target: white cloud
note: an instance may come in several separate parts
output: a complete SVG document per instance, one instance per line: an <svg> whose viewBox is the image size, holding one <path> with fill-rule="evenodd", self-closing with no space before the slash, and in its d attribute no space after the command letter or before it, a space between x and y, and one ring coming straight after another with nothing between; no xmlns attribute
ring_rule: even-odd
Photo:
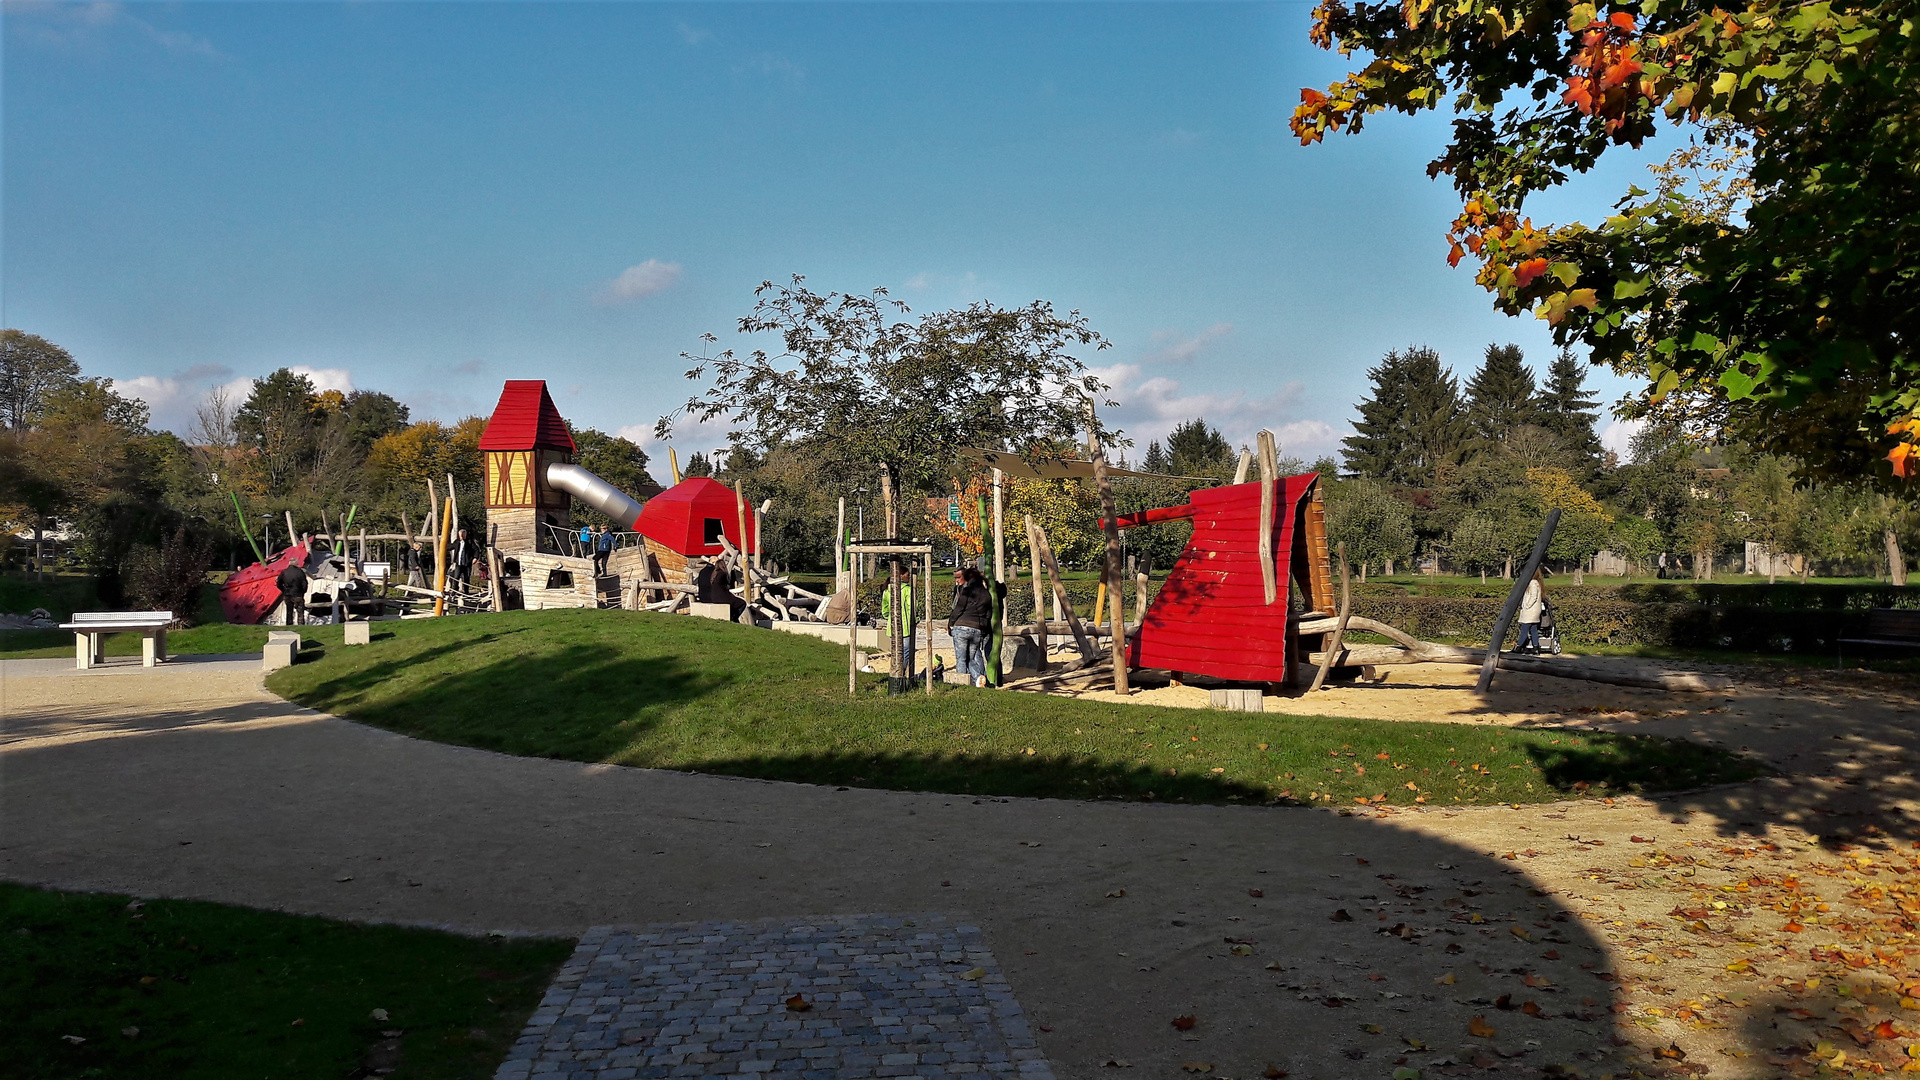
<svg viewBox="0 0 1920 1080"><path fill-rule="evenodd" d="M605 285L595 299L597 303L606 306L626 304L670 288L681 278L682 265L651 258L644 262L627 268Z"/></svg>
<svg viewBox="0 0 1920 1080"><path fill-rule="evenodd" d="M1340 432L1324 420L1296 419L1304 389L1298 381L1285 384L1266 395L1252 395L1243 391L1217 392L1187 391L1178 380L1162 376L1146 376L1139 364L1121 364L1089 370L1111 386L1108 396L1118 403L1107 413L1106 424L1121 428L1136 444L1128 451L1129 460L1138 462L1150 440L1164 440L1175 425L1196 418L1203 418L1236 446L1252 445L1260 428L1274 430L1282 455L1310 459L1336 451Z"/></svg>
<svg viewBox="0 0 1920 1080"><path fill-rule="evenodd" d="M305 365L293 365L288 369L295 374L307 377L314 386L316 391L322 393L333 390L337 390L343 393L351 393L354 388L350 372L343 368L316 368ZM248 380L248 393L251 389L251 380Z"/></svg>
<svg viewBox="0 0 1920 1080"><path fill-rule="evenodd" d="M1630 444L1633 437L1646 427L1644 419L1612 420L1600 434L1600 441L1605 448L1614 451L1623 462L1630 458Z"/></svg>
<svg viewBox="0 0 1920 1080"><path fill-rule="evenodd" d="M918 292L925 292L933 285L932 275L923 271L910 278L904 283L904 287L910 290Z"/></svg>
<svg viewBox="0 0 1920 1080"><path fill-rule="evenodd" d="M208 59L224 59L223 55L208 39L180 31L165 30L130 13L123 4L103 1L79 4L48 2L41 0L5 0L4 15L25 39L53 47L72 48L100 44L117 37L131 37L178 55L196 56Z"/></svg>
<svg viewBox="0 0 1920 1080"><path fill-rule="evenodd" d="M1219 322L1196 334L1182 337L1177 331L1165 330L1154 333L1151 340L1157 346L1156 350L1145 357L1146 362L1184 363L1192 361L1211 343L1230 334L1234 328L1231 323Z"/></svg>
<svg viewBox="0 0 1920 1080"><path fill-rule="evenodd" d="M701 28L695 27L683 20L677 20L675 26L686 44L691 46L715 39L711 31Z"/></svg>
<svg viewBox="0 0 1920 1080"><path fill-rule="evenodd" d="M615 434L640 446L649 456L649 471L657 483L669 486L672 482L668 447L672 446L678 450L680 464L684 467L693 453L703 453L712 458L716 457L715 451L728 445L728 425L723 421L697 422L685 417L678 417L675 423L672 437L668 441L655 438L655 423L650 421L616 428Z"/></svg>

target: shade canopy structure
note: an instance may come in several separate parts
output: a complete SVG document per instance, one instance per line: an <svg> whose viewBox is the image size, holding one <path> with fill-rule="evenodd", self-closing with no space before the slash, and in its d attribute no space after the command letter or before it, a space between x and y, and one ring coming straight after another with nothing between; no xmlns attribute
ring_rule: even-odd
<svg viewBox="0 0 1920 1080"><path fill-rule="evenodd" d="M706 477L690 477L648 500L638 518L634 528L649 540L683 556L719 556L725 550L718 540L722 536L738 550L752 552L758 549L755 511L751 506L745 508L746 537L741 536L740 509L735 492L722 483Z"/></svg>

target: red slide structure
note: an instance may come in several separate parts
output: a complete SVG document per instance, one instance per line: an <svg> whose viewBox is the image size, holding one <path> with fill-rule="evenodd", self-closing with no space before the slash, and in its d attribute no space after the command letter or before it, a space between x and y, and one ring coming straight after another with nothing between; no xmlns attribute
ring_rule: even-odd
<svg viewBox="0 0 1920 1080"><path fill-rule="evenodd" d="M1266 603L1259 550L1261 484L1254 482L1194 491L1185 506L1156 509L1115 519L1121 528L1186 517L1193 519L1194 531L1130 644L1129 664L1248 682L1284 682L1288 675L1287 633L1293 577L1290 571L1302 501L1310 498L1319 474L1311 473L1278 479L1271 535L1277 590L1275 602Z"/></svg>

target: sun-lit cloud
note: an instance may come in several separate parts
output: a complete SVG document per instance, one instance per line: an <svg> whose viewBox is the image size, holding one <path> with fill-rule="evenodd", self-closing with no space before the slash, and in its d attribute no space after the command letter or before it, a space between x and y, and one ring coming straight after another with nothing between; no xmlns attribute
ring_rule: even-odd
<svg viewBox="0 0 1920 1080"><path fill-rule="evenodd" d="M645 262L629 267L605 284L596 298L596 303L606 306L627 304L668 289L678 282L682 274L682 264L650 258Z"/></svg>
<svg viewBox="0 0 1920 1080"><path fill-rule="evenodd" d="M1601 432L1599 437L1603 447L1616 453L1623 462L1630 458L1630 446L1632 438L1645 428L1647 422L1638 419L1612 420Z"/></svg>
<svg viewBox="0 0 1920 1080"><path fill-rule="evenodd" d="M295 374L305 376L314 385L316 392L323 393L336 390L342 393L350 393L355 389L350 371L344 368L316 368L305 365L292 365L287 369Z"/></svg>
<svg viewBox="0 0 1920 1080"><path fill-rule="evenodd" d="M1176 425L1199 417L1218 429L1234 446L1251 445L1262 427L1275 431L1282 454L1308 460L1336 451L1341 432L1326 421L1298 417L1305 391L1301 382L1289 382L1264 395L1237 390L1226 392L1187 390L1179 380L1157 375L1149 377L1138 364L1119 364L1089 371L1112 387L1107 395L1118 404L1106 412L1106 423L1121 428L1135 444L1128 452L1129 460L1138 461L1150 441L1163 440Z"/></svg>

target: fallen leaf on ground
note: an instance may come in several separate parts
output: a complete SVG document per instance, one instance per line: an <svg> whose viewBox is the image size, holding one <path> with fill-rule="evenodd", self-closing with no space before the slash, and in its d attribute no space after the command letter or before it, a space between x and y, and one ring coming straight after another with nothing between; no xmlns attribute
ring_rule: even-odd
<svg viewBox="0 0 1920 1080"><path fill-rule="evenodd" d="M379 1021L386 1021L390 1018L387 1010L380 1008L373 1009L370 1015L372 1020Z"/></svg>
<svg viewBox="0 0 1920 1080"><path fill-rule="evenodd" d="M1669 1060L1684 1060L1687 1056L1685 1051L1678 1047L1676 1043L1664 1048L1654 1048L1653 1053L1657 1057Z"/></svg>
<svg viewBox="0 0 1920 1080"><path fill-rule="evenodd" d="M983 978L987 971L982 967L975 967L961 974L959 977L964 980L973 981Z"/></svg>
<svg viewBox="0 0 1920 1080"><path fill-rule="evenodd" d="M1247 894L1253 898L1263 898L1264 894L1263 890L1255 888L1251 888L1247 890Z"/></svg>
<svg viewBox="0 0 1920 1080"><path fill-rule="evenodd" d="M796 994L785 1000L785 1006L788 1011L799 1012L809 1011L812 1007L811 1003L807 1002L801 994Z"/></svg>
<svg viewBox="0 0 1920 1080"><path fill-rule="evenodd" d="M1105 894L1106 898L1124 898L1127 894L1127 889L1121 888Z"/></svg>
<svg viewBox="0 0 1920 1080"><path fill-rule="evenodd" d="M82 1044L87 1041L84 1037L69 1035L65 1035L60 1038L71 1045L77 1046Z"/></svg>
<svg viewBox="0 0 1920 1080"><path fill-rule="evenodd" d="M1283 1080L1290 1075L1288 1071L1273 1065L1268 1065L1261 1075L1267 1080Z"/></svg>
<svg viewBox="0 0 1920 1080"><path fill-rule="evenodd" d="M1187 1031L1193 1029L1197 1024L1197 1016L1190 1014L1174 1018L1171 1022L1172 1026L1181 1031Z"/></svg>
<svg viewBox="0 0 1920 1080"><path fill-rule="evenodd" d="M1182 1070L1189 1073L1200 1074L1210 1073L1213 1069L1213 1065L1209 1063L1197 1062L1187 1062L1182 1065Z"/></svg>
<svg viewBox="0 0 1920 1080"><path fill-rule="evenodd" d="M1342 922L1354 921L1354 918L1344 909L1338 909L1329 917L1331 921Z"/></svg>
<svg viewBox="0 0 1920 1080"><path fill-rule="evenodd" d="M130 1039L139 1037L140 1029L136 1026L129 1026L121 1029L122 1036Z"/></svg>
<svg viewBox="0 0 1920 1080"><path fill-rule="evenodd" d="M1467 1026L1468 1033L1472 1036L1478 1038L1493 1038L1497 1030L1481 1016L1476 1016L1471 1018Z"/></svg>
<svg viewBox="0 0 1920 1080"><path fill-rule="evenodd" d="M1113 1058L1109 1058L1103 1063L1103 1067L1110 1068L1127 1068L1132 1067L1132 1063L1121 1059Z"/></svg>
<svg viewBox="0 0 1920 1080"><path fill-rule="evenodd" d="M1434 980L1436 984L1443 985L1453 985L1457 983L1457 976L1450 972Z"/></svg>

